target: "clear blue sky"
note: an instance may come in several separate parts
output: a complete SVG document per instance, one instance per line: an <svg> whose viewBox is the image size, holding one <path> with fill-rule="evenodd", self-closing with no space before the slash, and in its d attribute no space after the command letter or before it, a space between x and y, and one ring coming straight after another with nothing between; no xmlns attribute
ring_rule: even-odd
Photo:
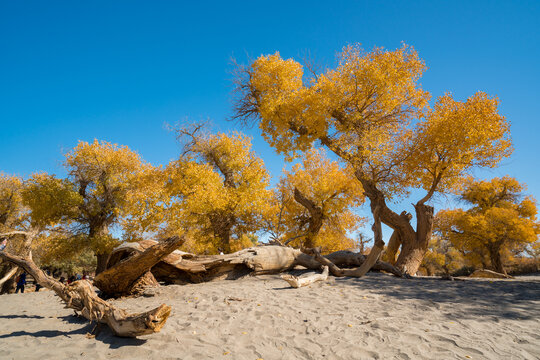
<svg viewBox="0 0 540 360"><path fill-rule="evenodd" d="M222 130L235 129L235 124L224 120L230 113L230 56L246 62L246 53L252 57L278 51L285 57L302 57L308 50L320 63L332 66L337 52L346 44L361 42L366 49L378 46L394 49L403 41L415 47L429 67L422 80L422 86L436 97L449 90L461 100L481 89L501 99L500 111L511 121L515 153L498 170L478 173L483 178L509 174L528 184L530 193L538 199L540 195L540 25L540 1L289 1L247 2L112 1L72 2L0 0L0 171L27 176L36 170L64 175L61 167L62 155L80 140L91 141L95 138L126 145L140 153L145 160L155 164L164 164L178 155L178 148L173 135L164 129L164 123L173 123L187 118L197 120L210 118ZM264 158L273 176L278 177L283 164L261 138L257 129L247 131L254 139L254 148Z"/></svg>

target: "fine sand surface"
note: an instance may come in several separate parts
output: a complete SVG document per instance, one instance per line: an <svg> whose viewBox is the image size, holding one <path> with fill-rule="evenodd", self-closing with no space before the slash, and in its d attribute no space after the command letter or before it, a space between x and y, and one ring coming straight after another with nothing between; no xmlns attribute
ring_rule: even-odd
<svg viewBox="0 0 540 360"><path fill-rule="evenodd" d="M519 277L514 280L486 280L448 281L425 278L400 279L384 274L370 273L362 279L332 278L305 288L293 289L276 275L251 277L236 281L225 281L194 285L161 287L154 297L133 298L116 300L116 304L131 311L141 311L162 303L173 305L172 315L160 333L136 339L115 338L106 327L94 339L85 337L93 328L85 319L75 317L72 310L65 309L51 291L0 296L0 359L250 359L528 359L540 359L540 276Z"/></svg>

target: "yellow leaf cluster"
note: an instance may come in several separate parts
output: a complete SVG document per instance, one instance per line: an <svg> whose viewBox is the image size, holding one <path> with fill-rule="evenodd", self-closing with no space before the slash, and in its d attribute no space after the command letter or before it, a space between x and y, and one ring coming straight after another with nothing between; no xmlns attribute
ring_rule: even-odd
<svg viewBox="0 0 540 360"><path fill-rule="evenodd" d="M423 187L427 192L424 203L437 191L459 191L463 178L475 167L494 167L501 159L510 155L512 148L509 136L509 123L498 112L498 100L480 92L463 101L454 100L449 93L439 98L431 109L428 104L431 95L420 87L419 81L426 66L412 47L405 45L393 51L376 48L367 53L358 46L345 46L339 57L339 64L334 68L306 78L301 65L292 59L282 59L278 53L259 57L244 71L250 75L238 80L240 97L236 105L236 118L256 117L265 139L279 152L293 158L318 142L352 165L362 179L373 182L386 196L405 194L410 187Z"/></svg>
<svg viewBox="0 0 540 360"><path fill-rule="evenodd" d="M429 110L416 126L415 133L410 145L414 156L409 157L403 164L403 171L411 175L412 185L421 187L427 190L437 181L439 191L460 190L463 183L463 177L472 167L493 167L512 152L509 124L498 112L498 99L490 97L482 92L478 92L463 102L454 100L450 94L446 94L438 99L433 108Z"/></svg>
<svg viewBox="0 0 540 360"><path fill-rule="evenodd" d="M466 188L462 195L463 199L473 206L469 209L443 210L437 214L435 228L444 238L449 240L457 248L470 253L474 256L488 254L493 261L507 250L511 250L529 243L535 242L540 234L540 225L536 218L536 201L531 197L521 198L521 190L525 187L512 178L507 176L502 178L495 178L490 181L472 181L468 183Z"/></svg>
<svg viewBox="0 0 540 360"><path fill-rule="evenodd" d="M219 134L198 135L181 158L170 163L164 171L167 179L166 192L168 199L165 205L167 209L166 221L167 225L166 232L181 232L188 228L195 240L193 244L187 243L183 246L190 251L215 253L221 251L229 252L240 247L253 245L253 241L246 241L245 237L259 229L264 210L267 206L269 177L263 162L251 149L251 138L238 133Z"/></svg>
<svg viewBox="0 0 540 360"><path fill-rule="evenodd" d="M23 219L23 215L24 207L22 201L21 192L23 185L22 179L16 176L11 176L0 172L0 233L10 231L20 224Z"/></svg>
<svg viewBox="0 0 540 360"><path fill-rule="evenodd" d="M293 60L284 60L277 54L259 57L252 65L250 80L251 91L261 120L260 126L266 139L280 152L292 156L293 152L307 150L315 140L321 140L333 151L341 152L361 166L371 162L373 166L397 145L393 140L394 135L399 134L417 112L426 105L430 96L418 86L417 81L426 67L413 48L405 46L394 51L388 51L378 48L366 53L358 47L350 46L343 49L338 67L314 78L308 83L304 83L302 66Z"/></svg>

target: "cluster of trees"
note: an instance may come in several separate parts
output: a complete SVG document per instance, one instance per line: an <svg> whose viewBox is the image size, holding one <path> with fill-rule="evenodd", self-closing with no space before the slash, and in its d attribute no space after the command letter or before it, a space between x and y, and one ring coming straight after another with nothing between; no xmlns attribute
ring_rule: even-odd
<svg viewBox="0 0 540 360"><path fill-rule="evenodd" d="M427 203L439 192L459 193L465 188L463 198L471 204L471 209L440 212L437 218L437 239L430 249L451 247L469 256L480 252L500 271L500 253L524 239L529 243L537 238L536 207L532 197L517 201L521 186L514 179L503 178L497 183L471 183L466 181L476 167L492 168L512 153L509 124L498 111L498 99L480 91L461 102L447 92L430 105L430 94L421 88L420 80L426 66L413 48L404 45L393 51L376 48L369 52L355 46L344 47L335 68L318 72L291 59L284 59L277 53L260 57L248 65L237 68L233 119L259 126L263 136L277 152L296 162L290 171L285 171L275 188L269 189L269 176L263 161L251 149L250 139L239 133L210 133L201 125L192 125L176 129L183 148L179 158L163 167L147 164L131 149L105 142L81 143L65 156L66 179L40 173L26 179L5 175L0 179L0 237L20 240L29 252L33 243L44 262L71 258L89 251L96 255L98 272L102 271L110 251L123 240L132 241L151 236L167 237L187 233L184 250L197 253L232 252L256 243L258 233L265 230L273 241L294 246L320 247L327 252L358 246L351 234L368 220L358 216L354 210L368 200L373 217L374 243L368 258L372 264L386 248L381 233L381 222L394 230L383 257L405 273L415 274L429 250L434 221L434 208ZM393 211L388 202L408 195L414 188L424 193L413 205L414 214ZM535 231L523 230L533 223ZM482 235L471 235L482 227ZM436 259L436 250L428 254Z"/></svg>
<svg viewBox="0 0 540 360"><path fill-rule="evenodd" d="M363 201L360 188L343 181L346 172L338 164L327 159L322 151L314 151L304 160L285 173L275 189L269 189L269 176L262 160L251 149L250 139L239 133L209 133L200 125L177 129L183 148L181 156L164 167L151 165L143 161L138 154L126 147L98 141L91 143L81 142L65 156L66 179L43 173L34 174L27 179L0 174L0 239L9 239L8 250L26 256L36 253L42 266L68 267L75 258L88 264L88 254L95 255L96 273L103 271L110 252L123 241L134 241L150 237L160 238L187 234L183 250L201 254L229 253L257 244L260 231L269 231L275 241L307 246L323 246L324 252L355 247L352 233L359 225L359 218L352 210Z"/></svg>
<svg viewBox="0 0 540 360"><path fill-rule="evenodd" d="M537 209L535 200L530 196L522 195L525 186L512 177L507 176L500 178L495 178L490 181L468 181L460 197L462 201L468 205L467 209L440 210L437 214L435 220L436 235L433 240L425 260L426 266L436 269L441 269L448 274L453 272L464 266L490 268L500 273L506 274L503 259L507 261L516 256L522 256L525 252L537 259L538 255L540 226L536 219Z"/></svg>

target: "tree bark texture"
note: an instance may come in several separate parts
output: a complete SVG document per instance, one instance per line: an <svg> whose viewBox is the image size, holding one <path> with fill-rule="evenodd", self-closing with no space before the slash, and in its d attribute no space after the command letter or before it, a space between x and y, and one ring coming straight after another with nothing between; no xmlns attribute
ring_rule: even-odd
<svg viewBox="0 0 540 360"><path fill-rule="evenodd" d="M427 251L432 234L434 211L434 207L423 204L416 204L415 206L417 222L417 229L414 237L402 239L403 242L401 251L396 263L397 268L410 275L415 275L418 270Z"/></svg>
<svg viewBox="0 0 540 360"><path fill-rule="evenodd" d="M31 247L35 238L39 233L39 229L33 228L27 231L18 230L0 234L0 239L6 239L14 237L21 237L22 242L15 251L19 255L26 258L32 259L32 251ZM0 260L0 294L9 293L14 293L16 286L16 278L22 271L19 267L7 262L3 264Z"/></svg>
<svg viewBox="0 0 540 360"><path fill-rule="evenodd" d="M323 224L324 216L322 208L314 202L306 197L302 192L295 188L294 191L294 197L295 201L304 207L308 211L310 215L307 221L308 223L308 227L303 245L303 246L307 248L311 248L315 246L315 240Z"/></svg>
<svg viewBox="0 0 540 360"><path fill-rule="evenodd" d="M96 254L97 262L95 273L97 275L101 273L107 268L107 264L109 259L110 253L103 253L99 254Z"/></svg>
<svg viewBox="0 0 540 360"><path fill-rule="evenodd" d="M357 171L355 175L362 185L366 195L370 200L370 205L373 214L377 207L378 209L381 222L393 229L397 237L394 241L401 241L401 250L398 258L395 264L397 268L405 274L411 275L415 275L427 251L428 244L431 237L433 223L434 211L433 207L423 204L424 198L414 205L416 213L417 223L416 232L410 224L411 217L406 211L398 215L387 206L384 195L376 186L374 182L365 178L362 173ZM393 248L396 244L394 242L385 260L392 261L392 253L395 259L395 253Z"/></svg>
<svg viewBox="0 0 540 360"><path fill-rule="evenodd" d="M96 276L94 280L94 285L109 296L117 297L127 295L131 295L140 294L146 286L154 286L159 285L150 271L151 268L163 258L178 248L186 240L182 237L175 236L154 244L145 249L144 251L126 259L116 259L119 261Z"/></svg>
<svg viewBox="0 0 540 360"><path fill-rule="evenodd" d="M501 256L501 244L499 243L493 243L488 246L489 255L490 255L491 266L495 272L501 273L505 275L507 275L507 273L504 267Z"/></svg>
<svg viewBox="0 0 540 360"><path fill-rule="evenodd" d="M160 259L152 266L150 271L157 281L177 284L198 283L216 280L235 279L248 275L252 275L284 272L298 266L321 271L323 265L328 265L332 274L338 276L360 276L357 269L344 269L338 268L352 266L359 269L366 261L366 256L348 251L340 251L330 254L325 257L318 255L327 262L322 263L310 254L304 253L300 250L289 247L274 245L269 245L249 248L231 254L219 255L196 255L176 250ZM124 244L114 250L110 259L109 266L111 271L107 270L103 275L96 278L95 285L105 292L113 286L108 282L114 282L117 277L114 270L117 264L123 263L127 273L134 274L130 269L135 266L136 261L129 262L130 258L136 257L158 243L152 240L145 240L140 242ZM401 272L390 264L376 260L373 270L382 270L398 276L402 276ZM337 271L332 270L337 267Z"/></svg>
<svg viewBox="0 0 540 360"><path fill-rule="evenodd" d="M159 332L166 322L171 310L170 306L163 304L152 310L143 313L135 314L128 314L125 310L117 308L111 304L99 298L88 281L84 280L76 281L68 285L64 285L53 278L47 275L35 265L31 259L12 255L4 252L0 252L0 257L21 267L33 277L42 286L51 289L63 300L67 307L78 311L86 318L91 321L96 321L107 324L111 329L115 335L122 337L135 337Z"/></svg>

